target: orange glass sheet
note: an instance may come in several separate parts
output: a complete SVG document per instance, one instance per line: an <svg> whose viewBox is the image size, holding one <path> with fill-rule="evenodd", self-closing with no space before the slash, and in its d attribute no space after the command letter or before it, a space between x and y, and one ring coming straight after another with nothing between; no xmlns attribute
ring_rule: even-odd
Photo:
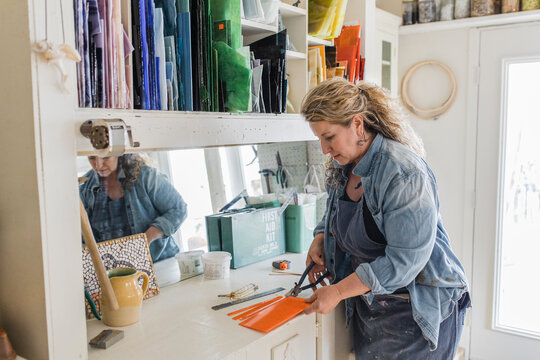
<svg viewBox="0 0 540 360"><path fill-rule="evenodd" d="M284 296L278 296L274 298L266 301L260 302L250 306L237 310L227 314L229 316L235 315L249 310L262 308L262 307L275 301L282 298Z"/></svg>
<svg viewBox="0 0 540 360"><path fill-rule="evenodd" d="M244 320L265 309L270 306L274 303L278 301L283 297L281 296L268 301L262 303L258 306L251 309L237 316L232 318L234 320Z"/></svg>
<svg viewBox="0 0 540 360"><path fill-rule="evenodd" d="M263 332L269 332L301 313L306 307L310 306L310 303L305 302L305 298L287 297L282 300L275 303L246 320L242 321L239 325Z"/></svg>

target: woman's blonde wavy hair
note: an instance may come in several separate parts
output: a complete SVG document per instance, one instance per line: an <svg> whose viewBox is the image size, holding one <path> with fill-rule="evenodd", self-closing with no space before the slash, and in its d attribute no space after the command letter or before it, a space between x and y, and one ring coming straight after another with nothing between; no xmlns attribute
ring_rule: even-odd
<svg viewBox="0 0 540 360"><path fill-rule="evenodd" d="M143 154L128 153L122 155L118 157L118 166L124 170L125 177L122 182L122 186L127 189L133 189L134 184L137 178L140 173L143 166L148 166L150 162L147 156Z"/></svg>
<svg viewBox="0 0 540 360"><path fill-rule="evenodd" d="M424 157L424 149L422 141L414 131L403 113L398 101L390 97L386 90L374 84L361 82L356 85L342 78L333 78L323 82L308 92L304 98L302 104L301 112L308 122L315 122L326 121L333 124L339 124L346 127L350 127L354 116L359 115L363 118L365 130L372 134L378 134L401 143L407 146L420 156ZM340 168L336 168L330 155L325 163L326 169L326 187L335 188L343 181L344 175Z"/></svg>

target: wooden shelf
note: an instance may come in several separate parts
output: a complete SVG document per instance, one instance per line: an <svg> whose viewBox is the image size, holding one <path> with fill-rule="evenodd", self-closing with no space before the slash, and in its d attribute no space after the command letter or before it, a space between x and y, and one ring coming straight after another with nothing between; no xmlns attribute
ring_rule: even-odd
<svg viewBox="0 0 540 360"><path fill-rule="evenodd" d="M129 149L127 151L142 151L180 149L277 142L300 141L307 141L316 140L304 118L298 114L276 114L254 113L233 114L229 113L165 111L94 109L87 109L81 108L75 111L76 119L80 125L86 120L103 118L105 119L120 118L132 127L134 141L140 142L141 148ZM87 155L93 153L93 149L88 139L84 137L77 130L77 143L76 147L78 155Z"/></svg>
<svg viewBox="0 0 540 360"><path fill-rule="evenodd" d="M430 23L401 26L399 32L400 35L405 35L438 31L461 29L468 28L501 25L517 23L521 23L540 20L540 10L535 10L531 11L525 11L514 13L492 15L490 16L477 17L435 22Z"/></svg>
<svg viewBox="0 0 540 360"><path fill-rule="evenodd" d="M332 40L325 40L321 39L311 36L308 35L307 37L309 46L315 46L319 45L330 46L334 45Z"/></svg>
<svg viewBox="0 0 540 360"><path fill-rule="evenodd" d="M300 16L306 16L307 12L306 9L299 8L288 4L280 3L279 10L283 18L289 17Z"/></svg>
<svg viewBox="0 0 540 360"><path fill-rule="evenodd" d="M278 29L276 24L266 24L245 19L241 19L242 33L244 36L248 36L256 34L262 34L266 33L271 34L276 33Z"/></svg>
<svg viewBox="0 0 540 360"><path fill-rule="evenodd" d="M286 52L286 56L287 60L295 60L306 59L306 54L300 52L288 50Z"/></svg>

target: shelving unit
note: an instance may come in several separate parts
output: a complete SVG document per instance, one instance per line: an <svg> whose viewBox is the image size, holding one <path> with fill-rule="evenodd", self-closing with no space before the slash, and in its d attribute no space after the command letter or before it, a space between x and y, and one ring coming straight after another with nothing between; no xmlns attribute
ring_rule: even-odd
<svg viewBox="0 0 540 360"><path fill-rule="evenodd" d="M287 50L286 54L287 60L304 59L306 59L306 54L301 52L289 50Z"/></svg>
<svg viewBox="0 0 540 360"><path fill-rule="evenodd" d="M329 46L333 45L333 41L332 40L328 40L320 39L319 38L308 35L307 37L309 46L315 46L320 45Z"/></svg>
<svg viewBox="0 0 540 360"><path fill-rule="evenodd" d="M104 118L121 118L132 127L134 140L140 142L141 146L127 151L146 151L180 149L279 142L316 140L310 129L308 124L300 114L263 114L249 113L241 114L202 112L184 112L160 111L93 109L80 109L75 112L75 118L79 124L89 119ZM88 155L93 153L93 149L88 139L77 133L77 155Z"/></svg>
<svg viewBox="0 0 540 360"><path fill-rule="evenodd" d="M287 17L302 16L306 17L307 15L307 9L304 9L287 4L283 3L280 3L280 5L279 9L282 16L283 17Z"/></svg>
<svg viewBox="0 0 540 360"><path fill-rule="evenodd" d="M513 13L501 14L479 17L475 17L445 21L441 21L429 23L409 25L400 27L399 32L400 35L405 35L421 33L468 28L491 26L528 22L540 20L540 10L534 10L530 11L524 11Z"/></svg>
<svg viewBox="0 0 540 360"><path fill-rule="evenodd" d="M266 34L266 36L276 33L278 29L276 24L266 24L245 19L241 19L242 31L243 36L249 36L261 34Z"/></svg>
<svg viewBox="0 0 540 360"><path fill-rule="evenodd" d="M309 128L300 115L193 113L159 111L83 109L77 107L76 65L69 60L63 63L67 78L68 93L61 87L59 70L32 51L33 43L46 39L58 45L64 43L75 46L73 1L49 2L30 0L6 2L0 13L0 25L5 31L0 34L4 52L11 55L4 58L0 73L0 90L4 99L2 114L6 120L0 122L2 133L9 134L0 145L3 153L17 155L3 157L2 167L10 170L0 177L2 203L0 209L5 226L0 231L3 246L0 255L0 282L6 291L0 293L3 326L8 332L12 343L25 358L87 359L86 323L82 306L84 302L80 240L80 222L76 173L76 155L91 152L89 141L79 133L80 124L88 119L107 118L122 118L132 127L134 139L141 142L141 150L157 150L314 139ZM297 111L307 88L307 11L282 5L283 20L299 55L291 57L287 65L292 103ZM277 31L277 27L242 21L244 38L262 37ZM355 1L354 9L363 8L363 15L357 18L370 29L369 20L373 13L374 1Z"/></svg>

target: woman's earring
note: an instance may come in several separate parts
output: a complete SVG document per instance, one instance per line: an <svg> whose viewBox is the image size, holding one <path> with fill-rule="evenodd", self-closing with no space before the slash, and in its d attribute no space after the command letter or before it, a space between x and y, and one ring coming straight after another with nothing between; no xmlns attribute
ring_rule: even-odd
<svg viewBox="0 0 540 360"><path fill-rule="evenodd" d="M358 143L359 146L363 146L366 142L365 131L363 134L363 139L359 140Z"/></svg>

